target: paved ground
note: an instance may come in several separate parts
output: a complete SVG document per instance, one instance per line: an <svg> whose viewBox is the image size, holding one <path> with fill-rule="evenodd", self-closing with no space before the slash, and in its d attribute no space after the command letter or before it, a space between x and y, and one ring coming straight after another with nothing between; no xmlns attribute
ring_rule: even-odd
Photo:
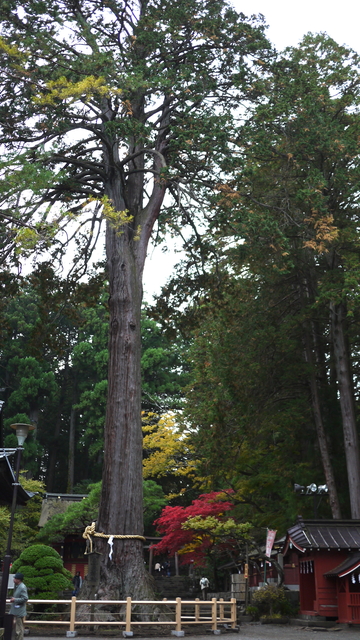
<svg viewBox="0 0 360 640"><path fill-rule="evenodd" d="M221 632L222 637L228 636L228 640L330 640L330 638L338 640L360 640L360 627L350 627L343 625L335 625L327 629L322 628L300 627L289 625L262 625L259 623L246 623L241 625L240 631L236 632L226 631ZM185 640L214 640L217 636L203 632L192 635L191 632L185 634ZM79 633L76 640L110 640L107 636L82 635ZM156 635L147 636L138 634L134 630L134 640L139 637L142 640L154 640ZM43 637L37 636L31 632L28 639L37 637L37 640L49 640L49 636ZM161 634L157 637L161 638L174 638L170 632L166 635ZM56 635L57 638L65 638L65 632L62 636ZM123 638L120 631L118 638Z"/></svg>

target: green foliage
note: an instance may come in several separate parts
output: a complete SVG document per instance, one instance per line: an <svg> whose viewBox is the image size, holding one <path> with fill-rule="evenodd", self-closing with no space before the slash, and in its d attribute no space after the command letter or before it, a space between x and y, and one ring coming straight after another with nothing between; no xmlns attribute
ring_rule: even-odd
<svg viewBox="0 0 360 640"><path fill-rule="evenodd" d="M252 525L249 523L237 523L232 517L224 521L220 521L217 517L211 516L203 517L199 515L187 519L182 526L183 529L191 529L198 532L205 533L211 536L215 541L219 542L231 539L237 539L243 541L252 541L252 536L250 533L252 529Z"/></svg>
<svg viewBox="0 0 360 640"><path fill-rule="evenodd" d="M167 500L164 494L162 487L154 481L149 479L143 481L143 499L144 521L144 527L145 535L156 535L154 526L153 528L153 523L156 517L158 517L163 507L167 504Z"/></svg>
<svg viewBox="0 0 360 640"><path fill-rule="evenodd" d="M48 520L42 528L38 535L38 539L45 542L61 542L65 536L71 534L77 534L83 531L88 524L97 520L99 504L101 492L101 482L89 485L90 492L88 496L79 502L70 503L65 512L60 514L56 514Z"/></svg>
<svg viewBox="0 0 360 640"><path fill-rule="evenodd" d="M71 588L71 581L72 577L70 572L64 569L62 560L59 554L52 548L42 544L36 544L28 547L12 565L12 573L20 572L24 574L24 580L30 592L31 596L37 599L53 599L57 597L61 591Z"/></svg>
<svg viewBox="0 0 360 640"><path fill-rule="evenodd" d="M247 614L245 615L250 615L254 621L258 621L260 618L260 612L258 607L253 605L249 605L246 609L245 613Z"/></svg>
<svg viewBox="0 0 360 640"><path fill-rule="evenodd" d="M101 492L101 482L89 485L89 495L81 501L70 503L68 507L64 513L54 515L47 521L38 534L37 540L47 543L61 542L66 535L82 533L87 525L98 519L98 515ZM157 517L167 501L161 487L154 480L144 480L143 486L144 498L144 521L145 533L148 535L155 535L152 525L153 521ZM57 561L57 556L54 561L46 562L46 567L52 567ZM42 564L37 564L34 566L42 567Z"/></svg>
<svg viewBox="0 0 360 640"><path fill-rule="evenodd" d="M340 401L335 372L334 328L330 322L330 306L339 304L345 316L341 328L348 345L350 404L355 405L357 395L359 331L353 314L360 301L357 294L359 241L358 216L360 164L357 140L360 132L359 56L324 35L307 35L299 47L288 49L269 65L263 86L264 98L248 114L234 139L234 153L226 158L222 168L233 177L218 184L209 215L210 222L201 242L194 236L189 243L189 257L158 302L156 311L195 339L189 355L192 370L185 408L186 420L192 434L191 442L198 453L197 476L203 478L204 491L232 486L244 517L260 527L270 523L282 533L299 512L313 516L311 503L293 495L293 483L325 482L333 475L343 514L349 513L349 491L343 472L345 461ZM334 500L322 499L319 512L325 517L334 516ZM326 434L321 441L321 424Z"/></svg>
<svg viewBox="0 0 360 640"><path fill-rule="evenodd" d="M266 584L258 590L253 593L252 598L252 603L258 608L260 615L269 616L283 615L285 611L288 611L288 602L283 588L273 584Z"/></svg>
<svg viewBox="0 0 360 640"><path fill-rule="evenodd" d="M30 436L26 441L22 461L35 477L45 465L42 461L47 458L46 482L48 491L55 489L68 492L66 468L68 464L70 416L74 412L76 444L74 453L76 460L74 482L82 480L90 467L92 475L88 480L88 485L101 478L102 468L103 436L107 388L108 350L108 321L107 294L96 278L80 285L59 279L49 264L45 263L29 276L12 281L17 295L7 284L8 298L5 291L2 300L2 337L4 345L0 360L2 369L6 374L1 383L7 385L4 423L6 431L5 446L17 447L16 437L9 425L15 422L30 422L29 415L33 417L37 426L36 437ZM165 406L181 406L181 389L184 382L183 366L180 346L173 347L166 339L157 323L147 318L145 310L143 316L143 360L144 406L155 406L162 411ZM49 423L55 425L53 430L48 428Z"/></svg>
<svg viewBox="0 0 360 640"><path fill-rule="evenodd" d="M46 557L42 557L38 559L35 563L35 567L38 569L44 569L61 570L62 566L62 562L60 556L59 558L55 557L47 556Z"/></svg>
<svg viewBox="0 0 360 640"><path fill-rule="evenodd" d="M17 562L23 562L23 563L35 566L36 561L46 556L49 557L56 558L60 557L58 553L52 548L45 545L31 545L23 552ZM18 569L15 569L16 572Z"/></svg>
<svg viewBox="0 0 360 640"><path fill-rule="evenodd" d="M96 241L102 217L123 229L131 229L134 240L148 233L141 214L131 197L133 146L141 150L137 158L144 169L138 176L137 188L143 193L149 187L148 174L169 189L175 206L170 205L160 224L170 222L173 229L182 224L182 206L178 206L176 187L188 177L201 190L205 179L213 181L214 165L227 154L230 134L234 132L232 107L239 97L257 98L262 85L257 74L271 53L262 21L239 14L224 0L202 3L197 0L183 0L180 8L167 0L144 4L140 12L134 11L126 28L121 19L122 4L117 0L106 8L106 21L103 6L92 0L79 14L72 11L66 0L58 0L45 10L27 0L22 7L27 20L16 20L10 4L3 7L0 16L3 32L1 54L4 74L1 87L4 95L21 94L21 100L9 101L1 112L3 126L0 139L6 149L1 166L6 179L0 185L0 194L12 215L5 219L13 234L9 239L10 247L30 251L34 245L39 252L47 248L50 242L59 255L64 251L62 233L67 223L77 222L76 252L87 261ZM114 202L112 189L107 193L107 180L100 161L104 138L118 148L129 150L122 161L125 208ZM73 49L70 33L85 43L82 50ZM170 107L172 116L166 128L161 124ZM84 204L92 220L90 225L84 222ZM69 33L63 34L63 19L69 24ZM108 168L111 177L113 158ZM83 173L84 167L89 173L85 179Z"/></svg>
<svg viewBox="0 0 360 640"><path fill-rule="evenodd" d="M175 341L170 341L161 325L150 318L148 310L146 306L142 314L142 355L141 359L142 377L142 392L143 396L142 405L145 411L163 412L181 408L184 388L188 379L186 360L187 348L179 335Z"/></svg>
<svg viewBox="0 0 360 640"><path fill-rule="evenodd" d="M69 365L69 360L81 328L85 323L87 311L94 305L98 305L99 277L90 278L86 284L67 281L58 277L49 263L42 263L33 273L24 278L20 276L13 282L16 293L6 287L2 301L2 339L4 346L0 359L2 375L1 383L6 389L4 413L5 432L13 422L30 422L30 417L37 427L35 436L30 436L25 443L23 462L29 471L36 477L46 469L47 489L52 490L57 474L63 484L59 489L66 492L67 474L63 472L66 467L69 443L68 438L69 419L77 388L76 373ZM83 459L85 468L87 458L79 455L76 471L81 477ZM16 437L12 434L6 435L5 446L16 446ZM42 462L47 457L47 465Z"/></svg>
<svg viewBox="0 0 360 640"><path fill-rule="evenodd" d="M10 519L10 515L9 511L5 506L1 506L0 509L0 521L2 526L1 527L2 529L6 529L6 527L8 524Z"/></svg>
<svg viewBox="0 0 360 640"><path fill-rule="evenodd" d="M193 369L185 411L186 419L190 426L190 442L197 452L197 475L207 489L232 486L242 519L249 520L256 526L266 526L269 521L278 529L285 530L288 523L299 513L292 488L297 476L304 477L314 460L314 437L306 385L306 369L302 362L302 345L291 319L284 318L283 309L277 302L282 296L282 290L272 290L258 282L238 279L223 295L220 303L208 304L206 316L196 332L191 354ZM282 468L281 482L277 471Z"/></svg>
<svg viewBox="0 0 360 640"><path fill-rule="evenodd" d="M27 478L27 472L22 470L19 476L20 483L24 489L31 492L35 492L35 495L28 500L25 506L18 507L15 512L11 552L13 557L18 557L29 545L34 543L38 534L38 526L42 505L42 497L44 490L44 484L39 481ZM10 517L10 507L0 507L0 546L0 551L3 555L6 549L8 528Z"/></svg>

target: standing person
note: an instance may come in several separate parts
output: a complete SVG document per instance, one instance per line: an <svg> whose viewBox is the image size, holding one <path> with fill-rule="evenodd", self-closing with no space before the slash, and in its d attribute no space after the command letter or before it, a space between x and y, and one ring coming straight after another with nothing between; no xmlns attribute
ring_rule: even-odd
<svg viewBox="0 0 360 640"><path fill-rule="evenodd" d="M77 595L81 588L82 584L82 579L79 571L78 571L72 580L74 587L72 594L73 596L77 596Z"/></svg>
<svg viewBox="0 0 360 640"><path fill-rule="evenodd" d="M13 596L10 598L11 606L9 613L14 616L15 622L15 636L16 640L23 640L24 634L24 619L26 615L26 603L28 599L28 594L26 586L23 581L24 577L22 573L16 573L14 577L15 588L14 589Z"/></svg>
<svg viewBox="0 0 360 640"><path fill-rule="evenodd" d="M208 589L210 585L209 581L207 577L202 577L200 580L200 586L203 600L206 600L207 598L207 589Z"/></svg>

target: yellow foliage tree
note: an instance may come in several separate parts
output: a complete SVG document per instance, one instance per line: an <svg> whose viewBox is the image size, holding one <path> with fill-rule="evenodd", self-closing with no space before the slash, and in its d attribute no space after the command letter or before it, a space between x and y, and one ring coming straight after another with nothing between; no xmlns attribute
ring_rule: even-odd
<svg viewBox="0 0 360 640"><path fill-rule="evenodd" d="M195 450L189 441L189 435L177 425L177 419L175 413L168 413L161 416L151 412L142 412L143 432L143 447L146 456L143 461L143 472L144 478L161 478L169 475L184 478L193 486L200 482L195 470L196 466ZM170 499L185 492L187 487L183 487L176 493L172 493L166 497Z"/></svg>

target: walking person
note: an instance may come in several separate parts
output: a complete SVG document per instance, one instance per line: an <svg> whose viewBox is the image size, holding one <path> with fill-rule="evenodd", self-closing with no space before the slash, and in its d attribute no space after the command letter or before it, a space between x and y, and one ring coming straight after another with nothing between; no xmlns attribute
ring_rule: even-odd
<svg viewBox="0 0 360 640"><path fill-rule="evenodd" d="M200 580L200 586L203 600L206 600L207 598L207 589L208 589L210 585L209 581L207 577L202 577Z"/></svg>
<svg viewBox="0 0 360 640"><path fill-rule="evenodd" d="M14 616L15 624L15 640L23 640L24 634L24 619L26 615L26 603L28 599L28 594L26 586L23 581L24 577L22 573L16 573L14 577L15 588L12 597L10 598L11 606L9 613Z"/></svg>
<svg viewBox="0 0 360 640"><path fill-rule="evenodd" d="M77 596L79 591L80 591L82 584L82 579L79 571L78 571L72 580L74 587L72 594L73 596Z"/></svg>

